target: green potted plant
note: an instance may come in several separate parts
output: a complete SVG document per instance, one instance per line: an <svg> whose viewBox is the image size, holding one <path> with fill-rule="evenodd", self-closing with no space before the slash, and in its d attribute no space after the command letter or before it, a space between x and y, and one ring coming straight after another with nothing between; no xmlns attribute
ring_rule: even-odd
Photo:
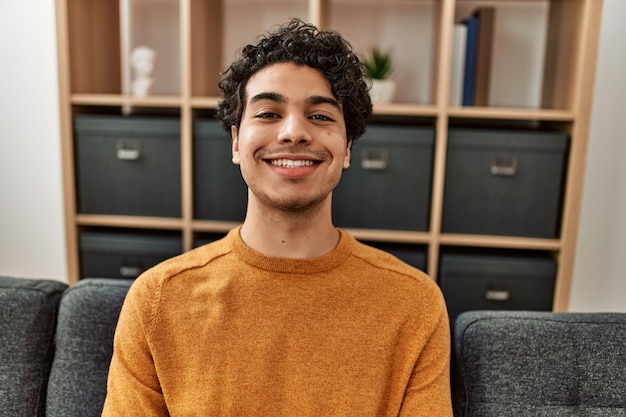
<svg viewBox="0 0 626 417"><path fill-rule="evenodd" d="M390 77L394 69L394 66L391 52L385 52L374 46L369 55L364 61L364 73L372 82L372 86L370 90L370 95L373 103L386 103L392 101L395 93L396 87L395 80L391 79Z"/></svg>

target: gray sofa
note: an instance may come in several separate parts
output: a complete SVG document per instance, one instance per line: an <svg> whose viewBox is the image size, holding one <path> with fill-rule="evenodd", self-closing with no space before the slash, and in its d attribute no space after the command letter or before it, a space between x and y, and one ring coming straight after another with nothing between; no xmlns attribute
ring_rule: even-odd
<svg viewBox="0 0 626 417"><path fill-rule="evenodd" d="M478 311L462 313L455 323L454 340L453 386L456 416L502 417L506 416L551 417L591 416L596 417L626 417L626 314L610 313L574 313Z"/></svg>
<svg viewBox="0 0 626 417"><path fill-rule="evenodd" d="M565 314L538 312L468 312L459 316L454 327L453 368L453 398L456 416L489 417L514 417L626 416L626 314ZM0 417L12 416L88 417L100 415L106 392L106 379L112 351L112 339L123 300L132 281L113 279L85 279L70 287L58 282L0 277Z"/></svg>
<svg viewBox="0 0 626 417"><path fill-rule="evenodd" d="M0 417L31 417L38 416L61 417L79 417L100 416L106 393L106 381L112 350L112 341L121 306L132 281L116 279L86 279L70 287L63 283L55 281L0 277Z"/></svg>

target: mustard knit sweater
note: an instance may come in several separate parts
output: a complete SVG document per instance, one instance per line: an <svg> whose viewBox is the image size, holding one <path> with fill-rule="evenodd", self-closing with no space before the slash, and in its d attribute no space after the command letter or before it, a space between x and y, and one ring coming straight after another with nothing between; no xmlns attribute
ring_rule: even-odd
<svg viewBox="0 0 626 417"><path fill-rule="evenodd" d="M450 333L444 301L436 284L426 275L383 252L360 243L343 231L336 250L322 257L310 259L291 259L266 256L247 247L241 239L237 227L223 239L169 260L144 273L131 287L121 313L116 333L103 416L397 416L452 417L449 380Z"/></svg>

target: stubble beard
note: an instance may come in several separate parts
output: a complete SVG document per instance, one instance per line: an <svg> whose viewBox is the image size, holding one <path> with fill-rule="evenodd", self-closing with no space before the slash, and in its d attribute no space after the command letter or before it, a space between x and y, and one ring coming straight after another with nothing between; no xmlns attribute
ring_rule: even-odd
<svg viewBox="0 0 626 417"><path fill-rule="evenodd" d="M313 194L309 193L293 194L284 195L278 190L274 190L277 192L271 194L262 188L256 186L253 182L248 185L253 198L267 211L278 211L287 214L295 214L302 215L308 213L314 214L321 210L325 202L330 196L333 190L339 182L339 178L333 178L331 182L330 180L323 189ZM299 180L293 180L295 184Z"/></svg>
<svg viewBox="0 0 626 417"><path fill-rule="evenodd" d="M313 192L292 193L286 194L277 189L268 190L245 175L245 170L242 170L242 174L249 189L249 199L253 199L256 207L263 216L277 217L298 218L303 221L317 216L326 207L326 203L330 207L332 192L339 182L341 177L341 171L331 178L328 179L323 188ZM303 180L294 179L290 180L291 186L298 187L298 182Z"/></svg>

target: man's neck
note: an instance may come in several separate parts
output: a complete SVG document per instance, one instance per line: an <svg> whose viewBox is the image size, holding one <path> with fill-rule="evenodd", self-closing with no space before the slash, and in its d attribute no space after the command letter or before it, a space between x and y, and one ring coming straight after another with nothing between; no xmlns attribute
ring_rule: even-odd
<svg viewBox="0 0 626 417"><path fill-rule="evenodd" d="M339 231L333 226L330 211L330 200L328 204L306 213L300 213L273 211L269 213L264 210L259 210L249 205L247 215L241 229L241 237L248 246L257 251L268 255L289 258L310 258L322 256L334 250L339 240Z"/></svg>

